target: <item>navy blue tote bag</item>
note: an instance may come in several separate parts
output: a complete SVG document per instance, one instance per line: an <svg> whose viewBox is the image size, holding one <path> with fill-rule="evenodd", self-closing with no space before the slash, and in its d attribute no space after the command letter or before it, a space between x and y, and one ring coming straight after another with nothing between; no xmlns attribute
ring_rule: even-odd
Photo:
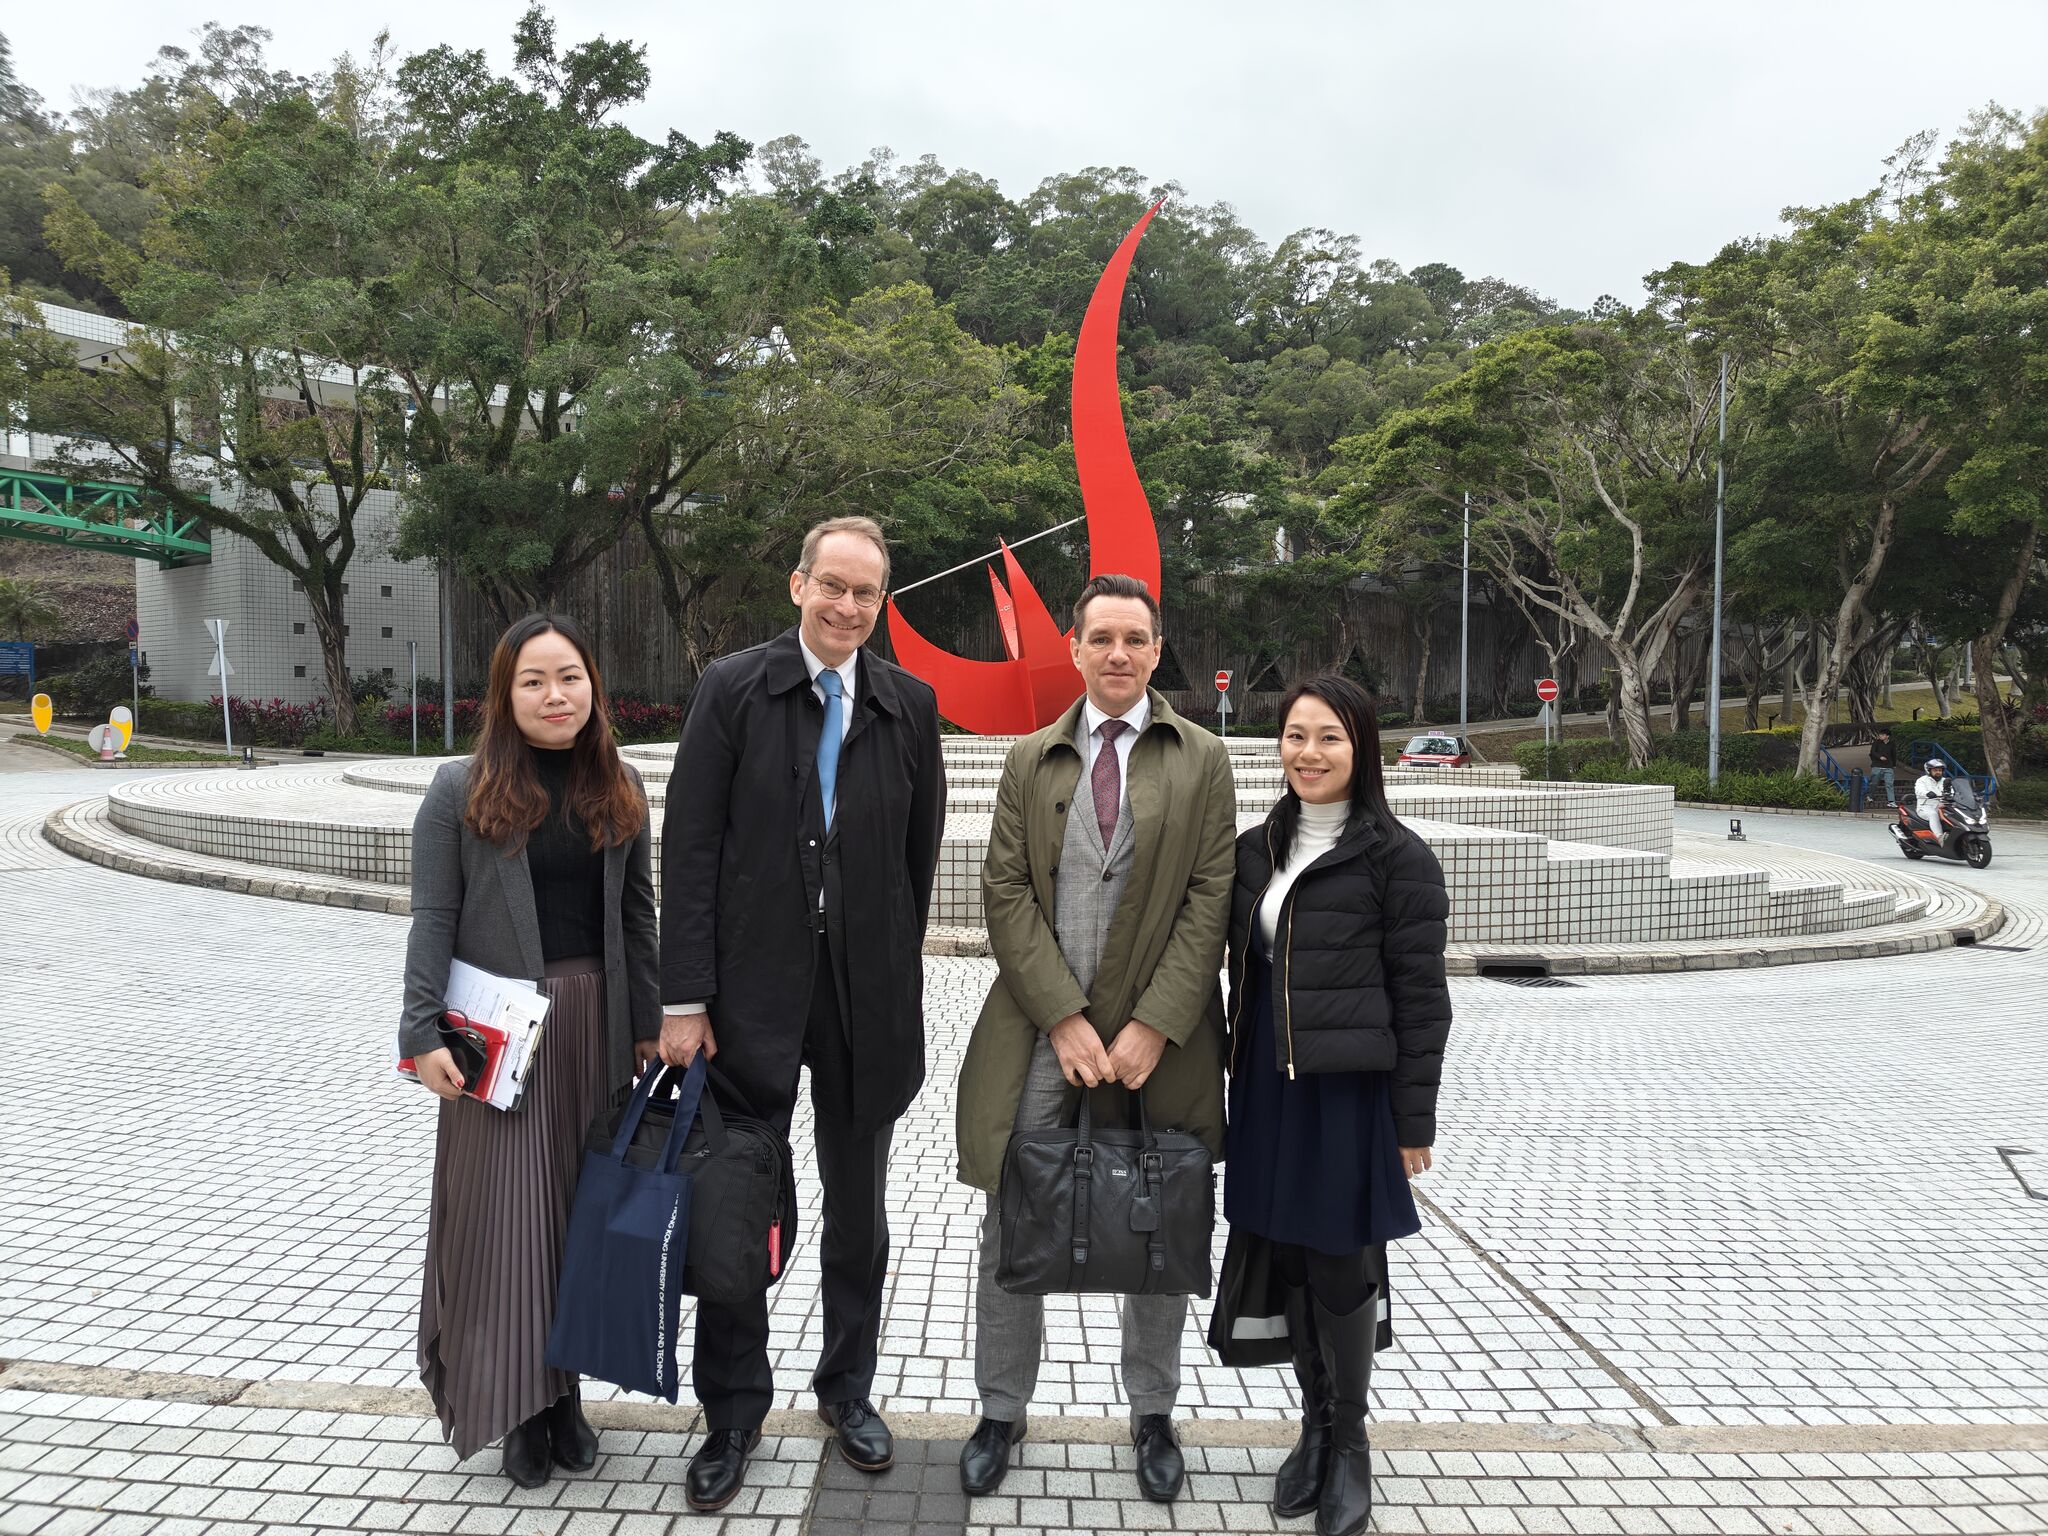
<svg viewBox="0 0 2048 1536"><path fill-rule="evenodd" d="M677 1167L705 1085L705 1057L701 1052L681 1082L671 1127L659 1159L650 1167L632 1167L625 1159L656 1085L675 1081L659 1069L644 1072L610 1145L587 1149L573 1205L546 1359L547 1365L675 1402L680 1388L676 1346L690 1223L691 1179Z"/></svg>

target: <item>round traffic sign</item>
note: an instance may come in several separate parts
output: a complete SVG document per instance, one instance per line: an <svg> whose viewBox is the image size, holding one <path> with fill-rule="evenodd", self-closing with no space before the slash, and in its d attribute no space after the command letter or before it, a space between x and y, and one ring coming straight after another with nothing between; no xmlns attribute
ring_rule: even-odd
<svg viewBox="0 0 2048 1536"><path fill-rule="evenodd" d="M1559 695L1559 686L1555 679L1549 678L1539 679L1536 685L1536 693L1540 701L1547 703L1554 701Z"/></svg>
<svg viewBox="0 0 2048 1536"><path fill-rule="evenodd" d="M126 622L126 638L131 645L135 644L139 638L139 625L137 619L131 615Z"/></svg>
<svg viewBox="0 0 2048 1536"><path fill-rule="evenodd" d="M1229 671L1219 670L1215 675L1215 686L1219 692L1225 692L1229 689L1233 674Z"/></svg>

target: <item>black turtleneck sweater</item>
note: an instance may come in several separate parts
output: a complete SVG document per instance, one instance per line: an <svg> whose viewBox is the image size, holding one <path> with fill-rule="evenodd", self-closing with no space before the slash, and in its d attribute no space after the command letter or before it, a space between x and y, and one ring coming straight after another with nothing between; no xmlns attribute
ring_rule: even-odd
<svg viewBox="0 0 2048 1536"><path fill-rule="evenodd" d="M527 855L544 956L547 961L604 955L604 862L602 852L592 849L586 827L577 815L564 809L573 751L528 747L540 779L549 796L549 814L528 838Z"/></svg>

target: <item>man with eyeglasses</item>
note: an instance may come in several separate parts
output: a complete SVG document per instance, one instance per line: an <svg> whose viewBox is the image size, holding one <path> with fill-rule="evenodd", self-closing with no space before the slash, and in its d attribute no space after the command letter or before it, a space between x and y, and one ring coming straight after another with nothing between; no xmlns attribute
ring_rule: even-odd
<svg viewBox="0 0 2048 1536"><path fill-rule="evenodd" d="M719 1101L789 1128L802 1065L809 1065L823 1215L820 1259L824 1345L811 1381L821 1416L849 1464L876 1473L893 1464L893 1439L871 1400L889 1249L885 1183L893 1126L922 1086L925 1068L921 955L943 828L945 791L935 694L929 684L861 649L878 620L891 564L882 529L868 518L836 518L811 529L788 585L798 624L769 642L721 659L706 670L690 703L667 792L662 851L662 1060L680 1067L704 1052ZM686 1500L697 1511L721 1510L736 1496L774 1395L766 1296L739 1306L698 1306L692 1379L709 1432L688 1466Z"/></svg>

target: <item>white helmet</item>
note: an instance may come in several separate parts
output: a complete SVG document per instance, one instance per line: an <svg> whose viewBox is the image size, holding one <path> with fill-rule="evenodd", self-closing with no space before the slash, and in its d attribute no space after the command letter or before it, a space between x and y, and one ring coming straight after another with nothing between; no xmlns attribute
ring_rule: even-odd
<svg viewBox="0 0 2048 1536"><path fill-rule="evenodd" d="M1929 772L1945 771L1946 764L1944 760L1937 758L1928 760L1925 766Z"/></svg>

